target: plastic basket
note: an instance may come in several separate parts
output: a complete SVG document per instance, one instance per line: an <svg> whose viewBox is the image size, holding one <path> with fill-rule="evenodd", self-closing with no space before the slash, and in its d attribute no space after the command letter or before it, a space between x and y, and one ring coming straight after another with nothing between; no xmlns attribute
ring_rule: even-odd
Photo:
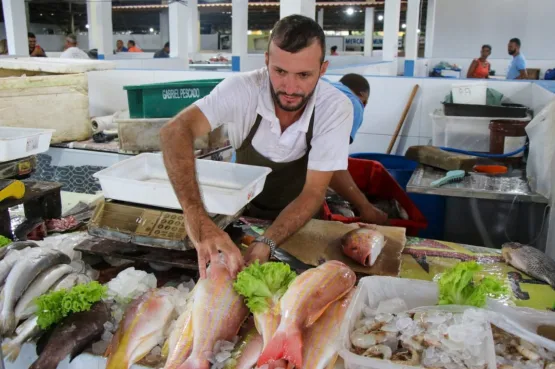
<svg viewBox="0 0 555 369"><path fill-rule="evenodd" d="M407 212L409 220L391 219L388 225L407 228L406 235L413 236L418 235L419 231L426 228L428 224L425 217L415 205L400 185L395 180L382 164L377 161L349 158L349 165L348 169L354 181L363 193L372 196L376 196L387 199L395 199ZM351 218L332 213L327 203L324 203L324 215L325 219L333 221L339 221L345 223L355 223L361 220L357 217Z"/></svg>
<svg viewBox="0 0 555 369"><path fill-rule="evenodd" d="M172 117L198 100L208 95L223 79L208 79L206 80L196 80L164 83L124 86L128 96L128 102L130 113L130 118L167 118Z"/></svg>

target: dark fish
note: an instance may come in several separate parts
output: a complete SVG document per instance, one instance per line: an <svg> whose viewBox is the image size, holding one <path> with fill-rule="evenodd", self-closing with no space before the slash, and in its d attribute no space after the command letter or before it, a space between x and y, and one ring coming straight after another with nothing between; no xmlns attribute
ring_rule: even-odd
<svg viewBox="0 0 555 369"><path fill-rule="evenodd" d="M516 243L507 243L502 246L502 255L506 262L521 271L536 279L546 282L555 290L555 262L544 253L533 247Z"/></svg>
<svg viewBox="0 0 555 369"><path fill-rule="evenodd" d="M59 363L69 354L71 361L92 343L100 338L104 330L104 324L110 317L109 310L103 302L94 304L90 311L76 313L71 315L66 318L52 331L44 348L39 354L39 357L28 369L56 369Z"/></svg>
<svg viewBox="0 0 555 369"><path fill-rule="evenodd" d="M20 250L24 249L28 247L32 248L39 247L35 242L29 241L20 241L16 242L13 242L8 245L4 247L0 248L0 260L4 258L8 251L13 250Z"/></svg>

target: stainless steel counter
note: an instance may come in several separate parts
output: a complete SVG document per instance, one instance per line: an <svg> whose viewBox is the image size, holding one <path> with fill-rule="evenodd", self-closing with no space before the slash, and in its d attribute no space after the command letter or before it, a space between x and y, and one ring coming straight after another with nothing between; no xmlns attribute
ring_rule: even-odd
<svg viewBox="0 0 555 369"><path fill-rule="evenodd" d="M461 182L451 183L437 188L429 186L432 182L445 176L445 171L426 166L420 165L413 174L407 186L407 192L415 193L439 195L452 197L473 198L506 201L512 201L527 202L547 204L548 200L542 196L531 191L526 179L525 171L520 170L513 170L510 175L502 176L491 176L475 173L468 173Z"/></svg>

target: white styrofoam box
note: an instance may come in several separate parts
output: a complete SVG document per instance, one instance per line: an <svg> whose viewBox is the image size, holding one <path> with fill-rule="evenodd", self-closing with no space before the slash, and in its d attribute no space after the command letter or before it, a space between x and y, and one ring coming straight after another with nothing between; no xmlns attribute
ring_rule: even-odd
<svg viewBox="0 0 555 369"><path fill-rule="evenodd" d="M93 175L99 179L105 198L165 208L182 209L174 192L164 165L162 155L158 154L144 153L116 164ZM209 213L229 215L234 215L255 197L262 192L267 175L271 172L269 168L206 160L196 160L197 178L205 208Z"/></svg>
<svg viewBox="0 0 555 369"><path fill-rule="evenodd" d="M453 312L462 312L466 308L461 306L435 306L438 301L438 288L435 282L379 276L372 276L361 279L340 328L339 355L343 358L346 369L414 369L414 366L399 365L386 360L364 357L351 352L350 333L354 330L354 326L361 316L364 307L377 308L380 302L395 298L400 298L404 300L409 310L424 307L432 307L438 310L445 310ZM495 369L495 351L492 336L490 332L485 350L489 369Z"/></svg>
<svg viewBox="0 0 555 369"><path fill-rule="evenodd" d="M491 121L499 119L521 121L530 120L530 118L507 119L505 118L469 117L445 116L442 110L436 110L431 116L433 121L432 138L432 146L446 147L477 152L490 152L490 134L489 125Z"/></svg>
<svg viewBox="0 0 555 369"><path fill-rule="evenodd" d="M441 69L441 74L443 77L454 78L460 78L461 76L461 71L454 70L448 69L443 69L442 71Z"/></svg>
<svg viewBox="0 0 555 369"><path fill-rule="evenodd" d="M453 103L460 104L468 104L485 105L487 97L487 82L478 82L476 83L457 83L452 85L452 93Z"/></svg>
<svg viewBox="0 0 555 369"><path fill-rule="evenodd" d="M49 149L50 143L54 130L50 129L18 128L4 127L0 127L0 162L10 161L38 154L46 151Z"/></svg>
<svg viewBox="0 0 555 369"><path fill-rule="evenodd" d="M36 71L48 73L68 74L81 73L96 70L109 70L115 68L115 63L108 61L97 60L75 59L38 58L30 57L16 57L14 58L4 58L0 59L0 68L5 69L23 70Z"/></svg>

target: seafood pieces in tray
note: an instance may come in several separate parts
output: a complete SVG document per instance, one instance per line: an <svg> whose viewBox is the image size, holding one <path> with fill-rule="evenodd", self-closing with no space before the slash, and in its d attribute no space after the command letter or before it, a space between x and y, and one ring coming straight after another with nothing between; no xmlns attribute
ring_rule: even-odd
<svg viewBox="0 0 555 369"><path fill-rule="evenodd" d="M441 309L417 309L410 311L403 311L403 301L399 299L382 302L376 311L368 308L363 309L363 315L357 323L350 335L352 353L366 357L387 360L400 365L420 366L431 368L457 369L461 368L480 369L488 367L488 340L491 342L491 335L485 313L477 309L467 309L462 312L453 312ZM391 311L398 311L394 315Z"/></svg>
<svg viewBox="0 0 555 369"><path fill-rule="evenodd" d="M497 367L500 369L555 369L555 353L509 333L502 329L492 325L493 335L495 347Z"/></svg>

